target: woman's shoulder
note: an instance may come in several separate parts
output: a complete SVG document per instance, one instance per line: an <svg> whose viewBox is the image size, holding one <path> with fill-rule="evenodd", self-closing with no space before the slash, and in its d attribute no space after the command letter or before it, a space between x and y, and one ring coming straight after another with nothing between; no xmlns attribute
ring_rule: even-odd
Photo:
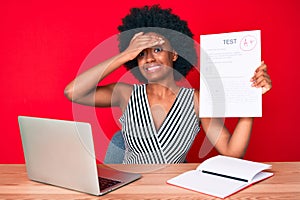
<svg viewBox="0 0 300 200"><path fill-rule="evenodd" d="M193 92L195 97L199 97L199 89L191 88L186 87L182 87L183 90L188 90Z"/></svg>
<svg viewBox="0 0 300 200"><path fill-rule="evenodd" d="M120 82L114 84L114 90L112 95L113 97L118 99L119 103L119 105L123 111L126 106L133 91L134 85L126 83Z"/></svg>
<svg viewBox="0 0 300 200"><path fill-rule="evenodd" d="M193 93L189 93L193 95L193 99L194 109L197 116L199 116L199 89L184 87L180 88L183 90L191 91Z"/></svg>
<svg viewBox="0 0 300 200"><path fill-rule="evenodd" d="M199 89L184 87L180 88L183 90L188 90L192 92L193 92L194 100L194 104L197 105L199 105ZM196 106L195 109L196 107L196 111L198 111L198 107Z"/></svg>
<svg viewBox="0 0 300 200"><path fill-rule="evenodd" d="M117 92L123 96L125 96L125 99L128 99L132 94L134 92L138 90L143 90L146 86L146 84L131 84L119 82L115 84L115 88L117 88L116 91Z"/></svg>

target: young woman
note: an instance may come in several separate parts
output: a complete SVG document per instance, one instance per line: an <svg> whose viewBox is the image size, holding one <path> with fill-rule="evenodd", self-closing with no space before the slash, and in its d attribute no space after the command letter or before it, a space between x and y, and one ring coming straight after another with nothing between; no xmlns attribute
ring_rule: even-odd
<svg viewBox="0 0 300 200"><path fill-rule="evenodd" d="M232 134L224 125L222 119L198 118L199 108L198 109L199 91L191 88L178 87L177 81L191 70L197 59L195 48L191 39L193 35L188 27L186 22L171 12L171 9L162 9L158 4L151 7L133 8L130 13L123 20L123 24L118 27L121 33L119 38L120 42L120 53L109 59L89 69L74 79L65 89L65 94L67 98L74 102L91 106L104 107L116 106L120 107L123 113L120 119L122 126L122 132L126 146L124 163L173 163L184 162L187 153L200 129L200 123L207 136L220 154L237 157L243 157L250 138L253 118L240 118ZM131 84L119 82L98 87L99 82L122 65L130 69L137 78L145 84ZM257 69L252 79L252 87L262 87L264 93L271 89L272 85L267 71L267 67L263 62Z"/></svg>

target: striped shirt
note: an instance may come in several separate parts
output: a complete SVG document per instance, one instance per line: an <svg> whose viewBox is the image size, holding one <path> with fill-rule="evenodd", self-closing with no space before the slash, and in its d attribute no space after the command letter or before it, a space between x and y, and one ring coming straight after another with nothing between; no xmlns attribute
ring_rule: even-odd
<svg viewBox="0 0 300 200"><path fill-rule="evenodd" d="M127 106L120 119L122 126L122 132L125 143L125 155L123 163L130 164L130 163L139 164L177 163L184 162L187 154L193 142L195 137L200 130L198 117L195 112L194 107L194 89L186 88L181 88L169 112L163 122L160 128L156 130L152 116L146 92L146 84L134 85L132 93Z"/></svg>

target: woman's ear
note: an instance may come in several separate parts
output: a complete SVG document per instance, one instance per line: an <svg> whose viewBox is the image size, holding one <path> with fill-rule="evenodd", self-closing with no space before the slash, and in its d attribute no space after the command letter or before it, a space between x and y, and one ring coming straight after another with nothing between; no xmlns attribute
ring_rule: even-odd
<svg viewBox="0 0 300 200"><path fill-rule="evenodd" d="M176 51L174 49L173 51L173 59L171 59L175 62L178 58L178 55Z"/></svg>

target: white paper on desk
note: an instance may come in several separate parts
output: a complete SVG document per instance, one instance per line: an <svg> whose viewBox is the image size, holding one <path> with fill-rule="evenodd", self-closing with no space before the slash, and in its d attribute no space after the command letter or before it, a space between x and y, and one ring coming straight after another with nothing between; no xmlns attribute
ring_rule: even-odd
<svg viewBox="0 0 300 200"><path fill-rule="evenodd" d="M247 31L226 33L205 35L200 35L200 108L199 117L262 117L262 93L261 88L257 88L251 87L250 79L254 75L255 69L261 65L261 43L260 30L253 31Z"/></svg>
<svg viewBox="0 0 300 200"><path fill-rule="evenodd" d="M218 155L218 156L213 157L206 160L198 166L196 170L188 171L168 180L167 183L184 188L191 190L218 197L223 198L227 197L255 183L263 180L272 176L274 174L270 172L263 172L263 170L270 169L271 165L241 159Z"/></svg>

